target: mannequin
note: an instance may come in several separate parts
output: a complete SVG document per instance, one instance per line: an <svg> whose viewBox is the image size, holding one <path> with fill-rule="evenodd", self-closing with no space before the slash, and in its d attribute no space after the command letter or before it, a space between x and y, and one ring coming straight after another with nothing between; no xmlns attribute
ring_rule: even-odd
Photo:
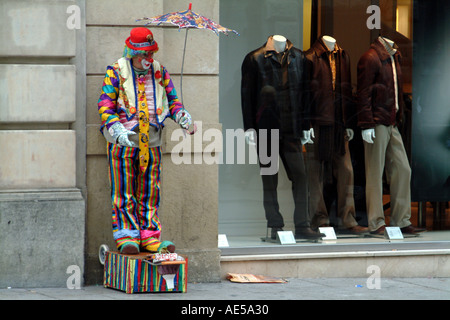
<svg viewBox="0 0 450 320"><path fill-rule="evenodd" d="M323 36L322 39L325 44L330 52L335 50L336 43L336 39L330 36Z"/></svg>
<svg viewBox="0 0 450 320"><path fill-rule="evenodd" d="M362 138L365 142L373 144L375 142L372 140L376 138L375 133L375 129L371 128L369 129L362 130ZM383 37L382 38L390 47L394 48L394 41L391 40Z"/></svg>
<svg viewBox="0 0 450 320"><path fill-rule="evenodd" d="M336 40L330 36L323 36L322 39L329 51L333 51L335 47L336 43ZM313 140L311 140L315 138L313 127L309 131L305 131L304 133L304 137L305 143L313 144Z"/></svg>
<svg viewBox="0 0 450 320"><path fill-rule="evenodd" d="M336 182L337 200L336 205L337 215L341 221L341 229L347 233L360 234L368 232L367 228L358 225L355 218L356 214L353 193L354 180L352 163L349 148L349 142L353 137L353 131L350 127L357 125L351 121L354 117L351 81L350 60L347 52L338 46L336 39L330 36L323 36L315 42L309 50L305 52L305 56L311 63L312 72L311 89L312 94L311 113L311 136L314 140L314 145L306 145L306 158L310 195L310 211L313 216L311 224L312 228L326 227L330 226L329 215L325 200L324 191L325 186L331 185L334 178Z"/></svg>
<svg viewBox="0 0 450 320"><path fill-rule="evenodd" d="M317 239L324 235L311 230L308 206L307 176L302 152L303 144L312 142L310 138L308 109L309 103L309 73L307 67L308 63L303 53L282 35L269 36L264 45L246 55L242 65L242 77L241 92L243 119L247 143L256 145L258 151L265 149L272 159L272 152L278 152L289 179L292 183L292 193L295 205L294 213L295 237L305 239ZM279 210L277 190L278 182L278 172L271 174L264 174L261 169L261 175L263 187L263 204L267 221L267 227L271 229L271 238L276 239L277 232L283 230L285 220ZM262 140L262 130L268 133L270 143L275 136L278 148L271 150L272 144ZM262 169L268 166L260 156L259 164Z"/></svg>
<svg viewBox="0 0 450 320"><path fill-rule="evenodd" d="M330 36L326 35L322 37L322 40L326 46L329 52L330 51L331 52L335 50L336 44L336 39ZM348 141L350 141L352 140L354 136L354 132L352 129L348 128L346 130ZM314 130L312 127L309 133L309 138L314 138ZM312 140L309 139L309 143L313 143Z"/></svg>
<svg viewBox="0 0 450 320"><path fill-rule="evenodd" d="M358 64L357 112L358 116L358 125L362 130L362 136L364 144L366 180L366 208L368 215L369 228L371 233L380 235L384 234L386 224L383 207L383 174L385 173L389 184L391 209L390 225L399 227L402 233L415 234L426 230L413 227L410 222L411 212L411 197L410 190L411 170L401 136L397 126L401 121L404 108L402 85L401 55L393 41L379 36L372 44L368 51L362 55Z"/></svg>
<svg viewBox="0 0 450 320"><path fill-rule="evenodd" d="M287 39L284 36L280 35L274 35L273 38L274 43L274 47L277 53L281 53L281 52L285 51L286 47L286 43Z"/></svg>
<svg viewBox="0 0 450 320"><path fill-rule="evenodd" d="M333 37L326 35L322 37L322 39L325 44L330 52L334 51L336 47L336 39L333 38ZM354 136L354 132L351 128L347 128L346 130L348 141L350 141L352 140Z"/></svg>
<svg viewBox="0 0 450 320"><path fill-rule="evenodd" d="M280 35L274 35L273 38L273 43L275 51L278 53L284 52L286 50L286 46L287 40L284 36ZM312 144L314 142L310 139L314 133L312 129L310 130L303 130L302 144L304 144L308 143ZM256 145L255 138L255 132L253 131L246 131L245 134L246 143L250 145Z"/></svg>
<svg viewBox="0 0 450 320"><path fill-rule="evenodd" d="M394 43L395 45L394 41L391 40L387 38L383 37L382 37L393 49L394 47Z"/></svg>

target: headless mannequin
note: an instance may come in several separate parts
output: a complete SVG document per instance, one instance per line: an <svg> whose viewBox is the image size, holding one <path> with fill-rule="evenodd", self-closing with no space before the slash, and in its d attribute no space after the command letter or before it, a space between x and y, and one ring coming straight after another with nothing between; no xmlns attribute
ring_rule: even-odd
<svg viewBox="0 0 450 320"><path fill-rule="evenodd" d="M394 45L394 41L391 40L383 37L383 38L392 48Z"/></svg>
<svg viewBox="0 0 450 320"><path fill-rule="evenodd" d="M323 36L322 39L325 44L327 47L329 51L333 51L335 49L336 41L335 39L330 36Z"/></svg>
<svg viewBox="0 0 450 320"><path fill-rule="evenodd" d="M373 139L376 138L375 135L375 129L371 128L370 129L366 129L362 130L362 138L365 142L373 144L374 143ZM394 46L394 42L391 40L383 37L384 40L392 47Z"/></svg>
<svg viewBox="0 0 450 320"><path fill-rule="evenodd" d="M385 231L386 222L383 205L383 175L385 174L389 184L391 213L390 214L390 224L399 227L402 233L415 234L425 231L425 229L413 227L410 221L411 215L411 196L410 192L411 170L408 157L406 153L401 135L397 127L393 125L385 125L376 123L374 128L366 129L362 130L362 137L364 141L366 179L366 206L368 217L368 222L371 233L382 235ZM393 41L379 36L377 40L388 51L392 66L392 75L394 79L395 99L395 108L399 107L397 99L401 90L398 86L398 76L394 54L392 49L396 49ZM358 76L358 79L363 76L368 76L363 73ZM376 132L379 136L374 140ZM363 86L371 85L366 83ZM369 76L373 73L372 69Z"/></svg>
<svg viewBox="0 0 450 320"><path fill-rule="evenodd" d="M287 39L284 36L280 35L274 35L273 38L273 44L276 52L279 53L283 52L286 48ZM255 138L255 132L253 131L247 131L245 134L245 139L248 145L256 145ZM303 131L303 137L301 140L303 145L304 144L308 143L313 144L313 142L311 139L311 130L307 131Z"/></svg>
<svg viewBox="0 0 450 320"><path fill-rule="evenodd" d="M318 39L311 48L304 53L311 62L313 73L317 78L317 84L312 87L313 97L318 101L313 104L312 118L316 120L312 123L311 136L315 138L314 129L318 130L318 136L314 146L306 145L309 189L309 208L313 217L311 223L312 228L330 226L330 213L327 204L327 199L331 200L326 191L328 188L333 189L336 193L336 215L340 220L342 229L352 234L361 234L367 232L367 228L358 225L355 218L355 206L353 198L353 172L348 142L354 138L354 130L345 128L348 119L345 108L351 98L350 81L350 66L345 51L340 48L333 37L326 35ZM325 116L334 116L334 123L322 122ZM328 154L320 153L324 150L332 150ZM327 99L322 100L321 95L327 95ZM331 185L331 180L335 181L335 186Z"/></svg>
<svg viewBox="0 0 450 320"><path fill-rule="evenodd" d="M299 102L291 100L293 87L301 87L297 84L288 82L293 72L299 72L298 78L309 78L301 66L306 59L295 48L291 49L292 45L284 36L275 35L270 37L264 46L264 50L258 49L258 57L272 58L258 61L258 67L264 67L274 73L273 80L269 75L267 80L262 81L265 86L258 84L254 87L261 91L253 90L256 100L260 99L258 109L260 114L270 106L274 107L270 114L266 113L265 118L258 115L253 130L250 125L245 133L247 143L251 145L262 145L265 141L257 141L259 133L254 129L273 130L282 131L276 151L279 155L288 174L288 178L292 183L292 193L295 206L294 215L295 237L305 239L315 239L325 236L311 229L308 204L307 176L301 147L310 139L309 130L297 131L296 125L301 126L299 119L294 119L293 107L304 108ZM263 191L264 207L267 223L267 228L271 228L270 239L276 239L277 231L282 231L284 226L284 219L279 209L277 192L278 180L278 171L274 174L261 174ZM266 101L267 97L266 87L271 87L270 100ZM296 58L292 64L293 68L289 67L290 55ZM248 69L245 72L262 72ZM302 89L299 88L297 94L302 94ZM280 71L283 73L281 78L277 75ZM260 163L262 169L264 164ZM276 150L272 149L271 154Z"/></svg>
<svg viewBox="0 0 450 320"><path fill-rule="evenodd" d="M333 38L333 37L325 35L325 36L322 37L322 41L323 41L327 48L330 52L334 51L336 47L336 39ZM354 135L354 131L351 129L346 129L346 133L348 141L350 141L353 139ZM309 132L310 139L315 137L313 128L311 128Z"/></svg>
<svg viewBox="0 0 450 320"><path fill-rule="evenodd" d="M286 48L286 43L287 39L283 36L279 35L274 35L273 38L273 42L275 49L277 53L283 52Z"/></svg>

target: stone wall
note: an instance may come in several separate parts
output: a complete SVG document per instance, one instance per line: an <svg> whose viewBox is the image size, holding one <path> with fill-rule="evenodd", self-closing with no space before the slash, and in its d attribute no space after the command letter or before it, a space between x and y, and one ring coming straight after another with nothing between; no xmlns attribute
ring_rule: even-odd
<svg viewBox="0 0 450 320"><path fill-rule="evenodd" d="M21 1L5 0L0 2L0 119L0 287L19 287L66 286L68 268L74 265L80 278L84 269L85 220L85 101L84 22L83 17L84 1L57 1L53 0L33 1ZM70 8L77 8L77 27L67 23L71 12Z"/></svg>

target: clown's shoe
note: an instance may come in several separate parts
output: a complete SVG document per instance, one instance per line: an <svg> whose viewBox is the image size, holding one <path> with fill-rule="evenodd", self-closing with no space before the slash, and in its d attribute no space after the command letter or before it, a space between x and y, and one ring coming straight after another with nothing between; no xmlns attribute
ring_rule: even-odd
<svg viewBox="0 0 450 320"><path fill-rule="evenodd" d="M175 251L175 246L172 242L168 241L165 241L161 242L154 238L149 241L146 241L146 243L142 248L146 251L152 252L155 253L174 253Z"/></svg>
<svg viewBox="0 0 450 320"><path fill-rule="evenodd" d="M136 243L132 242L126 242L122 244L119 249L121 254L131 255L135 254L139 254L139 247Z"/></svg>

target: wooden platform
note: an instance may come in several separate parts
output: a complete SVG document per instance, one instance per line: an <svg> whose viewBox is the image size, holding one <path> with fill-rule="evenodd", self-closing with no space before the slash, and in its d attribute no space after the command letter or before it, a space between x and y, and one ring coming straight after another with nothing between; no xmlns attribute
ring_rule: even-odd
<svg viewBox="0 0 450 320"><path fill-rule="evenodd" d="M173 292L187 292L187 275L188 265L186 256L181 256L184 260L164 262L157 265L153 264L149 261L151 254L147 252L136 255L124 255L117 252L108 251L105 256L104 273L104 279L103 283L105 287L120 290L130 294L133 293L150 293Z"/></svg>

